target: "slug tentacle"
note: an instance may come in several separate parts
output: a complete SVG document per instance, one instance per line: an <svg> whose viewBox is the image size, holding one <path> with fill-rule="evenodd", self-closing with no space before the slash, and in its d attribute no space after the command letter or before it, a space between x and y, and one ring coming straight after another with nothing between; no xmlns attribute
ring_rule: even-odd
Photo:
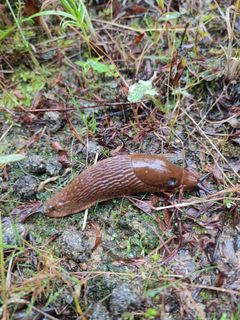
<svg viewBox="0 0 240 320"><path fill-rule="evenodd" d="M196 187L198 182L198 176L195 174L173 164L160 155L141 155L136 154L132 155L126 155L118 156L101 161L84 171L67 186L60 191L44 204L45 213L49 216L54 217L60 217L79 212L92 206L93 204L115 198L142 192L152 192L171 191L176 189L181 186L185 189L192 189Z"/></svg>

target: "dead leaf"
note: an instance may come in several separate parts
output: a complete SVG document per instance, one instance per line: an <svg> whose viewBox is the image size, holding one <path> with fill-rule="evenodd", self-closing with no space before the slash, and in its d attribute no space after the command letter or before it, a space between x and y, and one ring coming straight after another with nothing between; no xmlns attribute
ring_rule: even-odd
<svg viewBox="0 0 240 320"><path fill-rule="evenodd" d="M135 14L139 14L147 12L148 9L146 7L139 5L135 4L133 4L129 6L125 9L128 11L130 11L130 13Z"/></svg>
<svg viewBox="0 0 240 320"><path fill-rule="evenodd" d="M11 26L11 22L8 17L6 12L5 7L3 4L0 4L0 19L3 23L4 24L7 26Z"/></svg>
<svg viewBox="0 0 240 320"><path fill-rule="evenodd" d="M40 201L32 201L25 203L17 207L12 211L11 215L15 218L21 223L23 222L31 216L36 213L37 209L42 205L42 202Z"/></svg>
<svg viewBox="0 0 240 320"><path fill-rule="evenodd" d="M57 151L60 155L65 154L67 154L66 150L64 149L58 141L55 141L51 143L51 146L53 150Z"/></svg>
<svg viewBox="0 0 240 320"><path fill-rule="evenodd" d="M123 144L117 147L113 150L110 151L110 155L113 157L118 155L121 154L122 148L123 150L124 145Z"/></svg>
<svg viewBox="0 0 240 320"><path fill-rule="evenodd" d="M186 68L186 61L185 59L181 59L179 63L177 65L177 70L173 80L173 86L176 87L178 85L181 78Z"/></svg>
<svg viewBox="0 0 240 320"><path fill-rule="evenodd" d="M156 195L156 194L152 194L154 195L151 195L149 200L152 206L155 207L158 205L159 200L159 196Z"/></svg>
<svg viewBox="0 0 240 320"><path fill-rule="evenodd" d="M142 41L142 40L145 34L143 33L141 33L135 37L132 44L134 48L135 47Z"/></svg>
<svg viewBox="0 0 240 320"><path fill-rule="evenodd" d="M51 147L59 153L59 157L58 159L61 164L65 167L69 166L70 164L70 162L69 157L67 152L61 145L58 141L55 141L51 143Z"/></svg>
<svg viewBox="0 0 240 320"><path fill-rule="evenodd" d="M121 10L121 6L119 1L117 0L113 0L112 3L113 14L113 18L115 18L120 14Z"/></svg>
<svg viewBox="0 0 240 320"><path fill-rule="evenodd" d="M151 201L148 200L146 201L135 199L137 198L128 197L129 200L133 205L147 214L151 214L154 210L152 207L152 205Z"/></svg>
<svg viewBox="0 0 240 320"><path fill-rule="evenodd" d="M92 230L93 229L95 231L96 237L95 244L92 250L93 251L95 251L101 243L102 241L102 236L101 232L100 227L95 221L90 221L88 224Z"/></svg>
<svg viewBox="0 0 240 320"><path fill-rule="evenodd" d="M32 135L27 144L26 147L29 148L31 147L41 139L45 132L45 128L44 128L39 132L37 132Z"/></svg>
<svg viewBox="0 0 240 320"><path fill-rule="evenodd" d="M37 3L37 1L29 0L24 0L24 10L27 15L30 16L39 12L40 12L40 9ZM39 25L40 23L41 25L40 18L41 17L38 17L34 18L35 23Z"/></svg>
<svg viewBox="0 0 240 320"><path fill-rule="evenodd" d="M33 98L32 102L31 109L35 109L39 106L40 102L42 99L42 95L40 91L36 91Z"/></svg>
<svg viewBox="0 0 240 320"><path fill-rule="evenodd" d="M2 168L3 174L2 175L5 181L8 181L9 180L8 171L8 166L6 165Z"/></svg>
<svg viewBox="0 0 240 320"><path fill-rule="evenodd" d="M172 222L172 216L168 209L163 209L164 221L168 229L171 228Z"/></svg>

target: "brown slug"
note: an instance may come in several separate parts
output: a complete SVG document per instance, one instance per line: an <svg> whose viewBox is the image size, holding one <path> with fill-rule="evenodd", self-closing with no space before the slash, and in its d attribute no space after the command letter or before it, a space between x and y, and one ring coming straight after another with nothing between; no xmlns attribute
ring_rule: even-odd
<svg viewBox="0 0 240 320"><path fill-rule="evenodd" d="M145 192L155 193L165 191L173 191L181 187L185 190L192 190L198 187L199 181L199 176L198 174L176 166L161 155L131 154L133 155L121 155L103 160L85 170L67 186L44 203L43 210L49 217L61 217L76 213L88 208L97 203L105 201L114 198Z"/></svg>

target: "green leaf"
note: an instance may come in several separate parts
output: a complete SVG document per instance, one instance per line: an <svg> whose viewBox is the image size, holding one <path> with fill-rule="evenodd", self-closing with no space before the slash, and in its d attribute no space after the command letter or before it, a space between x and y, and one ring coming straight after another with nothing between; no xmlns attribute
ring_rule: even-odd
<svg viewBox="0 0 240 320"><path fill-rule="evenodd" d="M86 74L90 68L90 67L88 63L84 61L76 61L75 64L76 64L83 68L84 75L85 74Z"/></svg>
<svg viewBox="0 0 240 320"><path fill-rule="evenodd" d="M160 21L167 21L179 18L181 15L181 13L177 12L169 12L167 13L162 15L160 19Z"/></svg>
<svg viewBox="0 0 240 320"><path fill-rule="evenodd" d="M225 200L226 206L229 210L232 206L232 202L231 199L226 198Z"/></svg>
<svg viewBox="0 0 240 320"><path fill-rule="evenodd" d="M128 97L128 101L131 102L137 102L141 100L144 96L148 95L153 96L157 94L157 93L156 89L152 88L152 81L150 80L145 81L141 80L137 83L136 83L129 87Z"/></svg>
<svg viewBox="0 0 240 320"><path fill-rule="evenodd" d="M104 62L99 62L99 58L90 58L86 60L88 61L76 61L75 63L80 66L84 69L84 73L87 73L90 68L97 73L102 74L104 74L108 76L118 76L118 75L115 69L114 65L109 65L102 63Z"/></svg>
<svg viewBox="0 0 240 320"><path fill-rule="evenodd" d="M158 311L156 309L152 308L148 308L146 312L145 311L145 316L149 319L155 319L158 313Z"/></svg>
<svg viewBox="0 0 240 320"><path fill-rule="evenodd" d="M25 158L25 156L20 154L9 154L11 155L0 156L0 165L2 164L6 164L12 162L19 161Z"/></svg>

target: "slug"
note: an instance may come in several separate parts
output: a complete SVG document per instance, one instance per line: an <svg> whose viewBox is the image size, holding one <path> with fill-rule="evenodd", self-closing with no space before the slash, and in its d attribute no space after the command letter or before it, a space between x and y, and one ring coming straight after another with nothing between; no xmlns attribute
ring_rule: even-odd
<svg viewBox="0 0 240 320"><path fill-rule="evenodd" d="M44 213L51 217L62 217L79 212L90 207L95 204L101 202L114 198L145 192L156 193L166 191L171 192L181 187L185 190L192 190L198 188L200 179L198 174L176 166L161 155L131 154L133 155L121 155L103 160L85 170L67 186L43 204L43 209Z"/></svg>

